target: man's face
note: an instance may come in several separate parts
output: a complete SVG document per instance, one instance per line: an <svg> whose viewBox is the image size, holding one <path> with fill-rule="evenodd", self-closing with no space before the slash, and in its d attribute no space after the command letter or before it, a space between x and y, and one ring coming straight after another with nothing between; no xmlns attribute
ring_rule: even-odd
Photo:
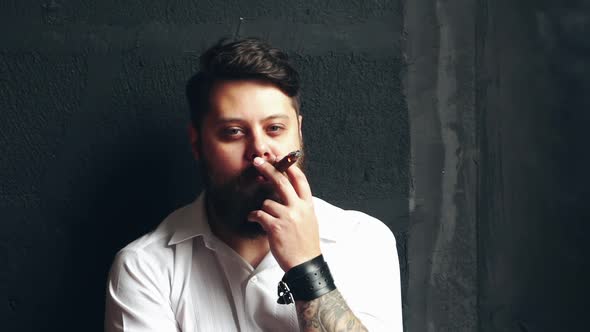
<svg viewBox="0 0 590 332"><path fill-rule="evenodd" d="M228 229L240 236L253 237L264 233L259 224L248 222L246 217L249 212L260 208L263 201L268 198L276 198L274 191L268 182L257 173L252 164L254 157L259 156L272 163L279 160L290 152L302 148L301 131L301 119L297 115L290 97L272 84L255 80L241 80L237 81L221 81L216 83L211 91L210 109L203 119L201 132L197 133L193 128L191 134L191 140L196 158L201 161L205 172L205 183L209 203L219 222L223 222Z"/></svg>

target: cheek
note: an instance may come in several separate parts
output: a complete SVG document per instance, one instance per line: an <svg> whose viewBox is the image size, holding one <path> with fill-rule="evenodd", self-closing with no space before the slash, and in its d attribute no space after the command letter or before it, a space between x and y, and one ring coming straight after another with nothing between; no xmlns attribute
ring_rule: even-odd
<svg viewBox="0 0 590 332"><path fill-rule="evenodd" d="M207 165L211 176L231 177L240 172L245 167L243 159L243 149L237 146L218 144L208 144L203 147L202 152L203 150L204 161Z"/></svg>
<svg viewBox="0 0 590 332"><path fill-rule="evenodd" d="M297 149L301 149L303 147L303 143L301 137L298 132L293 132L292 135L290 135L287 145L291 147L288 152L289 152L293 151Z"/></svg>

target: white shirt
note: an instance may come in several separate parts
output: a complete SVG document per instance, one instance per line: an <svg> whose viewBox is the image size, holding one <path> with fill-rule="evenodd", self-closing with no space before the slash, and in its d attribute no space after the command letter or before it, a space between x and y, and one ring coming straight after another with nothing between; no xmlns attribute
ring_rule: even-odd
<svg viewBox="0 0 590 332"><path fill-rule="evenodd" d="M228 246L211 233L204 207L204 193L193 202L171 213L156 229L133 242L120 251L116 256L109 275L106 303L105 331L163 332L176 331L299 331L295 305L282 305L277 303L277 285L284 273L270 252L255 269ZM380 221L360 212L343 210L314 197L314 207L319 224L321 250L329 266L337 287L351 309L370 331L403 331L399 269L395 240L390 230Z"/></svg>

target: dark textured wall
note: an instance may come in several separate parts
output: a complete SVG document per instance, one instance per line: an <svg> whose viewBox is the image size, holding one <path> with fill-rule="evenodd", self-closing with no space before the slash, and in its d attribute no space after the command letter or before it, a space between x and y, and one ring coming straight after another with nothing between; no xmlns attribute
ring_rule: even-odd
<svg viewBox="0 0 590 332"><path fill-rule="evenodd" d="M590 291L586 281L590 279L589 251L590 190L590 151L587 146L590 103L588 92L590 88L590 3L586 1L444 1L419 0L404 2L404 54L407 60L404 81L410 121L412 185L410 195L410 225L408 233L408 279L406 327L409 331L588 331L585 311Z"/></svg>
<svg viewBox="0 0 590 332"><path fill-rule="evenodd" d="M410 198L411 219L408 242L409 281L408 296L408 308L406 324L408 331L475 331L477 326L477 157L475 109L475 29L475 3L470 0L447 2L427 0L406 1L405 22L406 40L404 48L408 64L404 76L411 128L411 151L412 189Z"/></svg>
<svg viewBox="0 0 590 332"><path fill-rule="evenodd" d="M98 331L102 329L105 278L115 251L158 224L170 211L192 200L200 187L187 140L188 115L183 94L184 82L195 71L198 54L221 36L235 33L239 16L244 18L239 34L262 37L287 50L302 73L304 86L303 124L309 164L309 177L315 194L344 207L363 210L383 220L397 235L404 291L407 287L406 236L408 227L409 143L408 115L401 82L402 61L401 57L402 13L398 1L330 1L314 3L303 1L278 2L266 1L34 1L0 1L0 218L3 230L0 234L0 331Z"/></svg>
<svg viewBox="0 0 590 332"><path fill-rule="evenodd" d="M587 315L590 273L589 252L590 186L590 153L588 147L588 126L590 122L590 38L590 2L586 1L482 1L478 9L478 102L479 144L481 149L478 235L479 301L479 331L588 331Z"/></svg>

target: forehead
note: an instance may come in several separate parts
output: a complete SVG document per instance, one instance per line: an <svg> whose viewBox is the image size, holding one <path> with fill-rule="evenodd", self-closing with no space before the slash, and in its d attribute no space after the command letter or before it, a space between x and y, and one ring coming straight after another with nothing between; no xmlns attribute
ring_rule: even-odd
<svg viewBox="0 0 590 332"><path fill-rule="evenodd" d="M295 119L297 114L291 97L272 84L267 82L256 80L233 80L231 81L219 81L214 84L210 96L210 111L207 117L214 118L241 118L245 120L251 119L264 118L270 115L282 114Z"/></svg>

